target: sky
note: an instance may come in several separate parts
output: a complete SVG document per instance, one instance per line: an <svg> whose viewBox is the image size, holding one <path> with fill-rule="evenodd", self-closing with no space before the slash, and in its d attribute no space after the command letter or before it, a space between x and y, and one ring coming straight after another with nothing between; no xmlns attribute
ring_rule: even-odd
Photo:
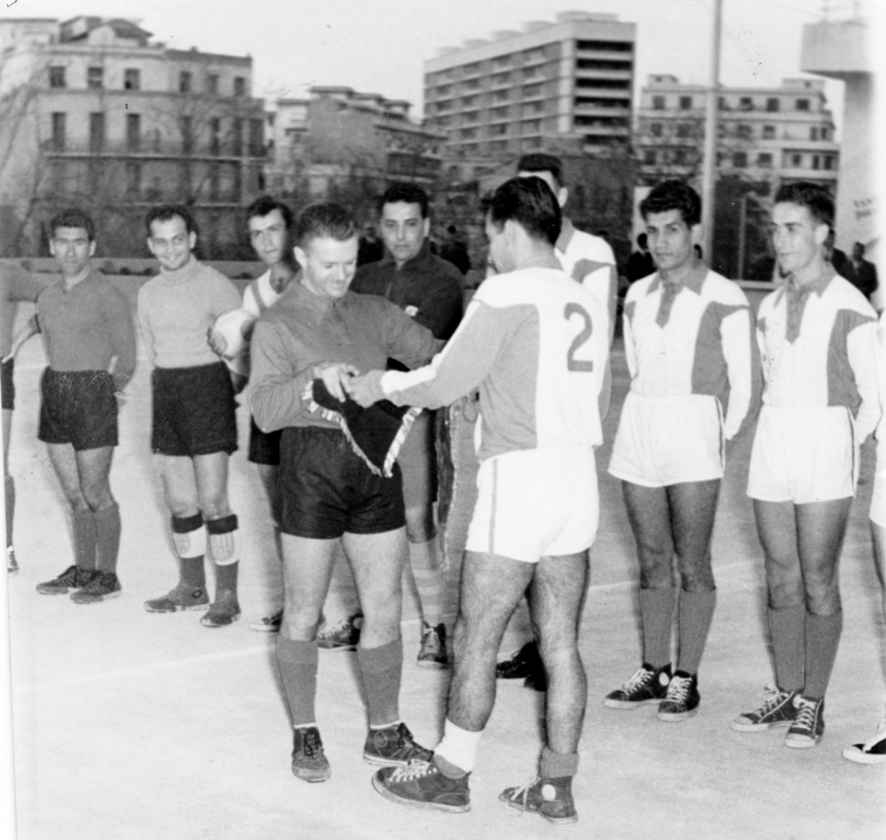
<svg viewBox="0 0 886 840"><path fill-rule="evenodd" d="M70 17L81 14L140 18L141 25L170 47L253 56L254 62L254 93L271 101L280 96L305 96L307 85L343 85L413 102L413 115L421 116L423 61L433 57L440 48L519 26L528 20L552 20L558 11L577 9L616 13L621 20L637 23L637 79L640 84L649 73L671 72L685 82L707 83L714 0L560 0L509 0L508 4L465 0L438 0L432 3L398 0L194 0L156 0L136 7L128 0L0 0L0 17ZM802 25L822 19L823 7L830 7L831 18L847 18L857 4L862 12L874 9L878 0L723 0L721 84L773 86L784 77L799 74ZM842 102L840 82L828 82L827 96L838 117Z"/></svg>

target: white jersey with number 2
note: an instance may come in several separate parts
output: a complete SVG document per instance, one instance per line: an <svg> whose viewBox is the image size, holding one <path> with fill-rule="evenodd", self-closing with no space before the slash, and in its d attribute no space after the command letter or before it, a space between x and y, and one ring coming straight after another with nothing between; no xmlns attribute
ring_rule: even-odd
<svg viewBox="0 0 886 840"><path fill-rule="evenodd" d="M477 453L480 461L512 451L595 447L602 442L599 397L608 358L607 315L596 298L559 268L529 267L487 278L477 290L456 333L428 366L409 372L387 371L382 378L383 391L394 403L432 407L445 405L478 387L480 396L481 442Z"/></svg>

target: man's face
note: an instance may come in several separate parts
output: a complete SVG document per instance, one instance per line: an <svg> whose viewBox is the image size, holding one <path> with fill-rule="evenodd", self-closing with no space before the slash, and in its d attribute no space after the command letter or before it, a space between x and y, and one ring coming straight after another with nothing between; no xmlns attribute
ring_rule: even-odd
<svg viewBox="0 0 886 840"><path fill-rule="evenodd" d="M280 210L276 208L264 216L252 216L247 222L251 244L257 255L267 267L281 263L288 244L287 228L284 219Z"/></svg>
<svg viewBox="0 0 886 840"><path fill-rule="evenodd" d="M784 274L799 272L813 264L822 257L822 247L828 235L828 226L816 221L807 207L791 202L780 202L773 207L771 229L774 249L779 266Z"/></svg>
<svg viewBox="0 0 886 840"><path fill-rule="evenodd" d="M488 244L488 261L497 273L505 273L513 269L510 253L510 248L506 233L505 224L498 228L492 221L490 215L487 215L485 221L485 233Z"/></svg>
<svg viewBox="0 0 886 840"><path fill-rule="evenodd" d="M89 239L87 229L79 227L56 227L50 242L50 252L58 264L62 275L69 278L77 276L86 269L95 250L95 242Z"/></svg>
<svg viewBox="0 0 886 840"><path fill-rule="evenodd" d="M339 240L326 236L309 238L303 247L298 246L294 247L294 255L302 270L301 281L307 289L318 296L336 299L343 297L347 291L355 275L358 246L358 239L356 235L346 240Z"/></svg>
<svg viewBox="0 0 886 840"><path fill-rule="evenodd" d="M385 204L382 209L381 224L381 235L387 249L399 266L417 256L429 231L429 220L421 216L421 206L417 203L396 202Z"/></svg>
<svg viewBox="0 0 886 840"><path fill-rule="evenodd" d="M149 249L152 254L159 262L162 268L168 271L176 270L185 266L191 257L191 253L196 243L196 233L188 232L186 223L179 215L167 220L154 220L150 226L151 233L147 240Z"/></svg>
<svg viewBox="0 0 886 840"><path fill-rule="evenodd" d="M559 184L550 171L518 171L518 177L535 177L545 182L556 198L561 209L565 206L568 194L567 189Z"/></svg>
<svg viewBox="0 0 886 840"><path fill-rule="evenodd" d="M690 264L694 258L694 235L697 231L698 226L690 226L685 222L681 210L672 209L661 212L648 214L645 220L648 246L658 269L664 271L676 271Z"/></svg>

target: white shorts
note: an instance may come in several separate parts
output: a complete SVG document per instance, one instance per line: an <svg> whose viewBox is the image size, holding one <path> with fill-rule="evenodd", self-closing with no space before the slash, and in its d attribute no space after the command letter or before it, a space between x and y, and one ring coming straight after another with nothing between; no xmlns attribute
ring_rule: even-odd
<svg viewBox="0 0 886 840"><path fill-rule="evenodd" d="M466 546L468 551L497 555L535 564L541 557L574 554L588 549L595 538L599 517L599 503L594 453L592 448L561 450L524 450L511 452L487 459L480 466L477 478L478 496L469 528Z"/></svg>
<svg viewBox="0 0 886 840"><path fill-rule="evenodd" d="M886 442L877 440L876 464L869 516L873 523L881 527L886 527Z"/></svg>
<svg viewBox="0 0 886 840"><path fill-rule="evenodd" d="M630 483L648 487L662 487L683 483L721 479L724 473L724 441L722 431L722 411L718 399L709 395L685 395L669 397L648 397L629 392L623 406L613 446L609 469L610 474Z"/></svg>
<svg viewBox="0 0 886 840"><path fill-rule="evenodd" d="M854 422L848 409L841 406L774 407L764 404L759 415L750 459L747 494L756 500L800 504L841 499L854 496L858 473L858 446L855 441Z"/></svg>

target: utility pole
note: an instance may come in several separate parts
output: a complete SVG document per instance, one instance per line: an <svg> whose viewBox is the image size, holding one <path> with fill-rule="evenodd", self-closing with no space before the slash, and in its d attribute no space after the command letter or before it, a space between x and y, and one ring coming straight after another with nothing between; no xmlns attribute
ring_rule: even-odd
<svg viewBox="0 0 886 840"><path fill-rule="evenodd" d="M709 85L706 106L702 188L702 219L704 242L704 258L710 263L713 241L714 195L717 168L716 153L720 55L722 20L722 0L714 0Z"/></svg>

